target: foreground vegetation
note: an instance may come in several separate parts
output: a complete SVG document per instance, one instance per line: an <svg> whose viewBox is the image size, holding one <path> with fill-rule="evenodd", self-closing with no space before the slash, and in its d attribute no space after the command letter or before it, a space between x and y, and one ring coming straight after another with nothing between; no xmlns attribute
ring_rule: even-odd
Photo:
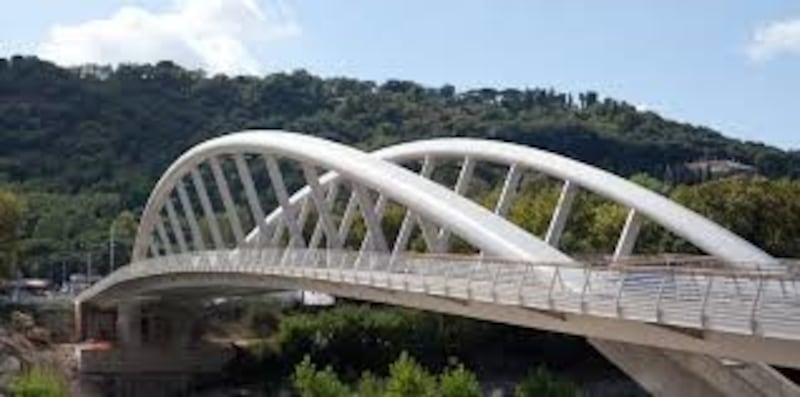
<svg viewBox="0 0 800 397"><path fill-rule="evenodd" d="M331 366L320 369L309 360L308 356L296 366L292 378L293 388L299 397L348 397L352 396L365 397L479 397L485 394L475 374L468 370L462 365L448 367L440 374L432 374L404 351L397 360L390 365L387 378L379 378L369 372L364 372L356 385L351 386L340 380L338 376ZM515 388L515 397L575 397L579 395L579 389L573 384L558 378L540 366L536 371L530 372Z"/></svg>
<svg viewBox="0 0 800 397"><path fill-rule="evenodd" d="M12 387L12 395L15 397L65 397L69 396L69 388L67 382L59 372L51 368L37 366L26 371L15 380Z"/></svg>
<svg viewBox="0 0 800 397"><path fill-rule="evenodd" d="M400 377L439 396L445 389L453 391L478 389L486 392L499 388L511 392L516 386L529 390L548 387L554 390L577 390L577 385L591 385L605 381L610 385L594 395L618 395L618 391L638 396L639 389L581 338L555 334L469 319L379 305L342 302L331 308L298 308L281 311L275 305L253 298L213 310L218 323L240 323L227 331L240 333L249 330L240 337L249 341L228 369L223 384L255 385L268 396L286 388L292 388L300 395L316 396L365 395L369 396L422 395L426 394L393 394L393 379ZM274 324L270 327L252 327L264 323ZM526 393L521 395L551 395Z"/></svg>

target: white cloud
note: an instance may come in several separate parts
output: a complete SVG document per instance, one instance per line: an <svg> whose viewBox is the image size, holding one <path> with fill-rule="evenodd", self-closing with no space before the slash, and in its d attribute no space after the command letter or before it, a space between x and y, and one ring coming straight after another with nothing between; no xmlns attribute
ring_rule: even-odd
<svg viewBox="0 0 800 397"><path fill-rule="evenodd" d="M748 55L753 59L759 61L763 61L771 59L780 54L795 54L800 55L800 18L795 18L770 23L756 29L751 42L748 48Z"/></svg>
<svg viewBox="0 0 800 397"><path fill-rule="evenodd" d="M51 28L47 38L38 48L39 56L67 66L88 63L113 64L129 62L141 63L169 60L191 68L202 68L212 73L253 74L261 72L261 64L251 50L253 46L298 35L300 30L289 7L281 0L271 0L263 6L254 0L173 0L171 7L165 12L153 12L137 7L123 7L108 18L93 20L76 25L66 26L57 25Z"/></svg>

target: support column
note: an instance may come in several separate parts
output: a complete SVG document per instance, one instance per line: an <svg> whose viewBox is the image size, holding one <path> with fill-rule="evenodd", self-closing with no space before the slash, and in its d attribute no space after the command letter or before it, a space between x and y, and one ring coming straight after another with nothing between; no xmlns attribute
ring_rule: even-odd
<svg viewBox="0 0 800 397"><path fill-rule="evenodd" d="M704 355L619 342L590 338L589 342L622 370L641 385L649 394L660 397L710 396L747 397L779 397L800 396L800 391L796 385L768 366L757 363L744 363L737 365L726 365L721 359Z"/></svg>
<svg viewBox="0 0 800 397"><path fill-rule="evenodd" d="M112 311L104 310L94 306L79 302L75 304L74 313L74 341L79 342L91 339L98 340L109 340L113 339L115 324L115 313Z"/></svg>
<svg viewBox="0 0 800 397"><path fill-rule="evenodd" d="M74 326L73 341L77 343L86 340L86 314L84 313L86 304L78 301L74 305Z"/></svg>
<svg viewBox="0 0 800 397"><path fill-rule="evenodd" d="M122 302L117 308L117 334L121 345L126 348L136 348L141 347L142 343L142 334L141 336L142 320L141 305L137 302Z"/></svg>
<svg viewBox="0 0 800 397"><path fill-rule="evenodd" d="M545 242L554 247L558 247L560 240L562 234L571 210L572 205L578 192L578 186L568 180L565 180L562 191L553 214L547 231L545 237Z"/></svg>
<svg viewBox="0 0 800 397"><path fill-rule="evenodd" d="M192 329L195 319L185 313L175 313L169 317L170 340L169 342L172 348L185 349L190 347L192 343Z"/></svg>
<svg viewBox="0 0 800 397"><path fill-rule="evenodd" d="M616 247L613 257L615 261L628 257L632 254L642 226L643 218L635 209L631 209L628 214L626 221Z"/></svg>

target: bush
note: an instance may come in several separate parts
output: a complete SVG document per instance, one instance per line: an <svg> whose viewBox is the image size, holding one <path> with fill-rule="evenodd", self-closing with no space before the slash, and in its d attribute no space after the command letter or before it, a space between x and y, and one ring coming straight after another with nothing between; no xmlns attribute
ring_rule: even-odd
<svg viewBox="0 0 800 397"><path fill-rule="evenodd" d="M440 391L439 395L443 397L481 397L482 393L480 385L475 374L465 369L462 364L454 368L448 368L440 377Z"/></svg>
<svg viewBox="0 0 800 397"><path fill-rule="evenodd" d="M307 355L295 368L294 374L292 378L293 386L298 396L303 397L350 397L352 394L349 388L345 384L341 382L336 374L330 366L327 367L323 370L319 371Z"/></svg>
<svg viewBox="0 0 800 397"><path fill-rule="evenodd" d="M517 385L515 393L515 397L538 397L542 396L555 397L575 397L580 395L577 386L567 381L558 378L543 367L539 367L535 372L531 372Z"/></svg>
<svg viewBox="0 0 800 397"><path fill-rule="evenodd" d="M369 372L364 372L361 377L359 381L358 390L358 397L383 397L385 392L385 383L380 379L371 373Z"/></svg>
<svg viewBox="0 0 800 397"><path fill-rule="evenodd" d="M24 333L35 326L35 322L33 317L31 314L16 310L11 313L11 325L14 330L18 332Z"/></svg>
<svg viewBox="0 0 800 397"><path fill-rule="evenodd" d="M12 388L14 397L65 397L69 396L68 385L61 375L54 370L42 367L34 367L21 375L14 381Z"/></svg>
<svg viewBox="0 0 800 397"><path fill-rule="evenodd" d="M435 376L432 375L404 351L398 359L390 367L386 396L389 397L432 397L437 395L437 382Z"/></svg>

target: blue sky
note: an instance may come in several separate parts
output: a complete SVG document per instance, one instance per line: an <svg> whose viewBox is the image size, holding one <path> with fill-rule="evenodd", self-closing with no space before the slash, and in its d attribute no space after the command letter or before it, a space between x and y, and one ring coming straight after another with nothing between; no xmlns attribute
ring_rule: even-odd
<svg viewBox="0 0 800 397"><path fill-rule="evenodd" d="M232 73L262 73L303 68L324 76L341 75L381 81L390 78L408 79L431 85L450 83L461 89L485 86L548 87L571 92L594 90L682 121L711 126L731 136L800 150L800 1L698 0L520 1L444 0L440 1L214 0L94 0L74 1L28 0L5 6L0 16L0 55L16 53L36 54L63 64L88 62L153 61L167 57L187 66Z"/></svg>

